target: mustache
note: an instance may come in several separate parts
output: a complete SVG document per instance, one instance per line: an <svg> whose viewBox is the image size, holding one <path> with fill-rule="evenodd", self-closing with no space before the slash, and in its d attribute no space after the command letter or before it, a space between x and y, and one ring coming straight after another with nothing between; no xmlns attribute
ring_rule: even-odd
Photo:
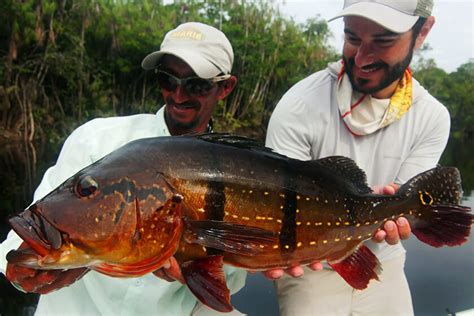
<svg viewBox="0 0 474 316"><path fill-rule="evenodd" d="M201 104L199 102L195 101L188 101L181 103L176 103L171 96L168 96L165 101L166 101L166 104L171 105L181 105L189 107L197 107Z"/></svg>
<svg viewBox="0 0 474 316"><path fill-rule="evenodd" d="M364 70L374 68L384 68L386 69L390 66L384 62L380 61L367 65L366 65L360 68ZM351 69L355 64L355 58L348 58L347 61L348 64Z"/></svg>

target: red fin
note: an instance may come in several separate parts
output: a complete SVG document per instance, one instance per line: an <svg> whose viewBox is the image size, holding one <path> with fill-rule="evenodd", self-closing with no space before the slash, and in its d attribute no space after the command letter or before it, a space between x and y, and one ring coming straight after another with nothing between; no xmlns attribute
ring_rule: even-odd
<svg viewBox="0 0 474 316"><path fill-rule="evenodd" d="M467 241L467 237L469 236L474 217L469 211L472 210L468 207L441 205L430 205L427 210L423 210L420 217L416 218L412 227L413 234L421 241L434 247L449 246L455 246L460 245Z"/></svg>
<svg viewBox="0 0 474 316"><path fill-rule="evenodd" d="M381 267L377 258L370 249L363 245L358 250L342 261L337 263L329 263L330 266L347 282L354 288L361 290L367 288L370 280L374 279L378 280L378 275L381 271Z"/></svg>
<svg viewBox="0 0 474 316"><path fill-rule="evenodd" d="M209 257L202 258L184 263L181 268L182 274L187 285L193 294L204 304L220 312L229 312L233 310L233 308L230 302L230 292L226 284L225 276L223 270L223 256L207 256Z"/></svg>
<svg viewBox="0 0 474 316"><path fill-rule="evenodd" d="M221 221L205 220L200 221L187 219L185 225L187 231L186 240L191 243L199 244L203 246L241 255L255 255L260 253L264 250L262 246L272 246L279 243L277 235L273 232L259 228Z"/></svg>

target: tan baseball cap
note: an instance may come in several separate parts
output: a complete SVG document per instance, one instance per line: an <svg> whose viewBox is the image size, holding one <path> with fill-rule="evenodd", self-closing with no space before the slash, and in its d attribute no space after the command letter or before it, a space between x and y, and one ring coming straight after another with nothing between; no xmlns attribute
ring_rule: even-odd
<svg viewBox="0 0 474 316"><path fill-rule="evenodd" d="M328 21L331 21L340 17L351 16L358 16L366 18L374 22L395 33L404 33L411 29L418 19L420 17L430 17L434 3L434 0L368 0L364 1L358 0L345 0L343 10L338 13L338 15Z"/></svg>
<svg viewBox="0 0 474 316"><path fill-rule="evenodd" d="M157 67L160 59L165 55L168 54L178 57L187 63L199 77L207 79L212 78L220 74L230 74L234 58L232 46L223 32L211 26L202 23L194 22L189 22L180 25L166 34L159 51L155 51L144 58L142 62L142 68L149 70Z"/></svg>

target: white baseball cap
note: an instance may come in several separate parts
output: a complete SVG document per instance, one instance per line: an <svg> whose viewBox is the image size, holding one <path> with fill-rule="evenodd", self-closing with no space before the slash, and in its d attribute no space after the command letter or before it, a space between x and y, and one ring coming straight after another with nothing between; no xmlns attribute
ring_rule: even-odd
<svg viewBox="0 0 474 316"><path fill-rule="evenodd" d="M331 21L340 17L351 16L358 16L363 17L372 21L395 33L404 33L411 29L418 19L420 17L428 18L431 14L434 0L368 0L364 1L358 0L345 0L343 10L338 13L339 14L328 21Z"/></svg>
<svg viewBox="0 0 474 316"><path fill-rule="evenodd" d="M234 58L232 46L223 32L211 26L202 23L194 22L189 22L180 25L166 34L159 51L156 51L146 56L142 62L142 68L148 70L156 68L160 59L165 55L168 54L178 57L188 64L198 76L205 79L209 79L221 74L230 74Z"/></svg>

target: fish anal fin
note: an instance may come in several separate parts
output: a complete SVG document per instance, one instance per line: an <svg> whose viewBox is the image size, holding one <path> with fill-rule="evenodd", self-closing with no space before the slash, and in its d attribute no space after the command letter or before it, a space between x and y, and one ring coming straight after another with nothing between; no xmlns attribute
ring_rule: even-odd
<svg viewBox="0 0 474 316"><path fill-rule="evenodd" d="M260 253L269 247L278 244L278 236L273 232L256 227L247 226L238 224L212 220L195 220L185 219L185 228L186 232L185 239L187 242L228 252L241 255L255 255Z"/></svg>
<svg viewBox="0 0 474 316"><path fill-rule="evenodd" d="M371 250L364 245L362 245L358 250L340 262L336 263L329 263L330 266L350 285L354 288L360 290L366 289L371 279L375 279L378 280L378 275L381 271L381 267L377 257L373 254Z"/></svg>
<svg viewBox="0 0 474 316"><path fill-rule="evenodd" d="M233 310L233 308L230 302L230 292L226 284L225 275L223 269L223 256L219 255L215 256L209 256L191 261L182 264L181 271L186 284L194 295L204 304L219 312L229 312Z"/></svg>

